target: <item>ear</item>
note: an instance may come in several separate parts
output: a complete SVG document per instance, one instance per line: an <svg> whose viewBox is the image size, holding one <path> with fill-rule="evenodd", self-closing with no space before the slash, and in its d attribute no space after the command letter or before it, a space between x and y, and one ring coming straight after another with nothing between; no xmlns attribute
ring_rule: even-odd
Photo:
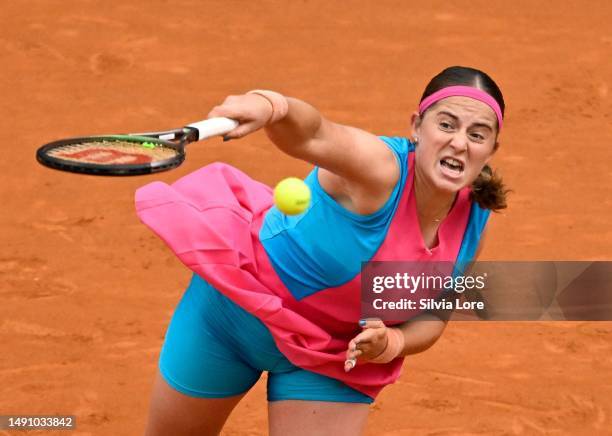
<svg viewBox="0 0 612 436"><path fill-rule="evenodd" d="M415 136L419 137L419 131L421 122L421 118L418 112L416 111L412 113L411 118L411 135L414 139Z"/></svg>

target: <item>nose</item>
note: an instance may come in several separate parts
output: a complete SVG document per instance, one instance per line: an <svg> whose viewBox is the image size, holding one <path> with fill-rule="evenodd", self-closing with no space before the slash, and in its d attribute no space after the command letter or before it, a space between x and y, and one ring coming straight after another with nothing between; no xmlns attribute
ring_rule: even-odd
<svg viewBox="0 0 612 436"><path fill-rule="evenodd" d="M467 150L468 146L468 137L466 133L464 132L456 132L451 139L450 146L458 152L462 152Z"/></svg>

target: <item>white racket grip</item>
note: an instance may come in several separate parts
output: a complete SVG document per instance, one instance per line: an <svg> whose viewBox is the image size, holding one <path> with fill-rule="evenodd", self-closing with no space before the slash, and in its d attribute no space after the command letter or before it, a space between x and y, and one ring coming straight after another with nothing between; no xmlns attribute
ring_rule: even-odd
<svg viewBox="0 0 612 436"><path fill-rule="evenodd" d="M223 135L235 129L239 124L238 122L229 118L221 117L212 118L187 125L187 127L198 129L198 140L204 140L216 136Z"/></svg>

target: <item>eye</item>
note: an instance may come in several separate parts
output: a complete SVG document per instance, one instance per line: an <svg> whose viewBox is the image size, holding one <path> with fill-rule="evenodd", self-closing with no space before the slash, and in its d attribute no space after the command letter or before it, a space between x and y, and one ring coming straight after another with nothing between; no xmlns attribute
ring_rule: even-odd
<svg viewBox="0 0 612 436"><path fill-rule="evenodd" d="M480 141L484 141L485 139L485 138L482 134L478 133L471 133L470 136L473 140Z"/></svg>
<svg viewBox="0 0 612 436"><path fill-rule="evenodd" d="M449 130L453 129L453 127L451 123L445 121L441 121L439 124L440 127L444 130Z"/></svg>

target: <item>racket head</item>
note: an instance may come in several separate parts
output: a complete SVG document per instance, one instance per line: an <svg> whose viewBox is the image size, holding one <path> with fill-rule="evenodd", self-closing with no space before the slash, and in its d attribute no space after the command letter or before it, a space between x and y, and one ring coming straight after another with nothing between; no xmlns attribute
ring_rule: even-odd
<svg viewBox="0 0 612 436"><path fill-rule="evenodd" d="M41 146L36 153L37 159L42 165L59 170L85 174L117 176L126 176L148 174L172 169L178 167L185 159L184 145L183 141L177 143L151 136L133 135L101 135L97 136L77 137L55 141Z"/></svg>

